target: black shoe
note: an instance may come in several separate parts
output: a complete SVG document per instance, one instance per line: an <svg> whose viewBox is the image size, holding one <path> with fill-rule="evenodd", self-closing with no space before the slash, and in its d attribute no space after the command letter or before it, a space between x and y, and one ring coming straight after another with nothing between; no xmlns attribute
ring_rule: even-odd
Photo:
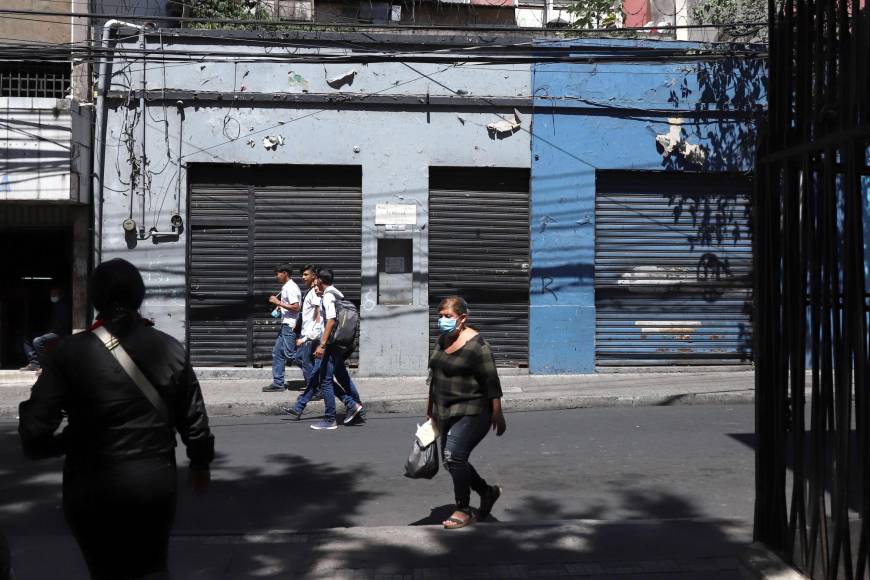
<svg viewBox="0 0 870 580"><path fill-rule="evenodd" d="M38 364L34 363L29 363L29 364L19 369L21 371L28 371L30 372L37 371L41 370L41 368Z"/></svg>
<svg viewBox="0 0 870 580"><path fill-rule="evenodd" d="M348 411L344 420L343 424L347 426L353 424L359 417L364 407L360 404L356 404L356 405L353 409Z"/></svg>
<svg viewBox="0 0 870 580"><path fill-rule="evenodd" d="M300 420L303 412L296 411L294 407L283 407L283 412L291 417L295 420Z"/></svg>
<svg viewBox="0 0 870 580"><path fill-rule="evenodd" d="M262 388L263 393L264 392L282 392L285 390L283 386L272 383L272 384L269 385Z"/></svg>

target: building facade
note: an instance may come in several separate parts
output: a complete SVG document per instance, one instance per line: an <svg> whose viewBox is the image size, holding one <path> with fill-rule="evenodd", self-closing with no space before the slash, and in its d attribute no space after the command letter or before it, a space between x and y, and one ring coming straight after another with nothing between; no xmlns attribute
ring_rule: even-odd
<svg viewBox="0 0 870 580"><path fill-rule="evenodd" d="M89 81L75 78L81 71L69 63L70 46L86 37L87 23L82 24L79 17L47 17L40 19L6 14L0 23L0 34L6 43L14 42L26 46L0 61L0 248L0 270L4 271L0 284L0 368L18 368L24 361L21 342L46 331L50 286L62 286L72 300L74 328L83 328L87 315L86 283L90 261L90 180L92 110L74 97L76 89L87 96ZM14 0L3 8L29 10L53 10L51 3L38 0ZM64 7L87 9L74 1Z"/></svg>
<svg viewBox="0 0 870 580"><path fill-rule="evenodd" d="M97 129L106 128L105 147L96 152L95 208L96 260L123 257L140 266L149 289L143 311L161 327L189 343L194 364L202 366L247 366L267 363L275 330L266 300L276 289L271 269L279 262L329 264L336 272L336 285L360 305L361 324L358 373L376 375L411 375L425 372L438 302L445 294L461 294L469 300L474 323L493 345L499 364L538 373L591 372L607 358L595 346L612 339L596 314L620 306L620 298L601 304L603 255L649 245L641 232L599 249L606 232L607 204L638 203L629 215L646 212L642 195L651 195L685 235L695 226L699 239L670 239L677 260L663 276L617 264L610 270L616 281L656 281L672 307L685 299L705 302L733 289L745 302L746 263L745 183L737 172L752 167L753 115L763 103L763 91L744 94L739 111L731 96L736 86L763 85L763 67L718 73L699 60L697 45L654 42L532 42L526 37L367 35L312 33L223 33L162 30L145 33L146 59L137 58L138 40L119 41L104 106L98 108ZM697 329L704 312L692 311L639 329L670 337L663 347L703 352L695 336L716 342L717 332ZM750 355L735 340L718 341L707 357L659 357L659 362L747 362ZM687 216L703 214L691 204L720 204L695 224L675 218L667 200L681 199ZM689 280L691 272L713 272L716 251L730 268ZM704 231L703 220L732 219L713 233ZM636 224L643 231L661 221L653 214ZM638 364L618 353L608 359L613 364ZM749 52L734 62L761 62ZM636 192L638 180L655 188ZM729 310L725 299L712 310Z"/></svg>

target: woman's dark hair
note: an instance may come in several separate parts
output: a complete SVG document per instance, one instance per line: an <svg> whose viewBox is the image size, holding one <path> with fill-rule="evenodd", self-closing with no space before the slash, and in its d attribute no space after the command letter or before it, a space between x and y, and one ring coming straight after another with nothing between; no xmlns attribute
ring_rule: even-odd
<svg viewBox="0 0 870 580"><path fill-rule="evenodd" d="M469 315L469 309L466 300L459 296L453 295L455 296L449 296L443 299L439 304L438 310L439 312L443 309L448 308L457 315Z"/></svg>
<svg viewBox="0 0 870 580"><path fill-rule="evenodd" d="M92 302L101 319L114 321L138 317L137 312L145 297L145 286L140 273L134 265L120 258L116 258L100 264L94 271L90 280L89 289Z"/></svg>
<svg viewBox="0 0 870 580"><path fill-rule="evenodd" d="M289 263L281 263L283 264L276 265L274 269L274 273L276 274L280 272L283 272L290 276L292 275L292 265Z"/></svg>
<svg viewBox="0 0 870 580"><path fill-rule="evenodd" d="M332 285L333 281L333 271L328 268L319 268L316 273L317 277L324 283L328 285Z"/></svg>

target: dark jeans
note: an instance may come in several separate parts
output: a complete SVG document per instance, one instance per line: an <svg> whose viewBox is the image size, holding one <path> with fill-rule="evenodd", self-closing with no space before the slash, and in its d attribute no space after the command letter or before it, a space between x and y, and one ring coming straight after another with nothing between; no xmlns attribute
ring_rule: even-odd
<svg viewBox="0 0 870 580"><path fill-rule="evenodd" d="M36 337L30 342L25 341L23 344L24 351L28 363L38 366L42 366L42 361L44 361L47 354L47 344L56 341L61 337L54 333L47 333Z"/></svg>
<svg viewBox="0 0 870 580"><path fill-rule="evenodd" d="M457 509L467 509L470 503L470 493L472 489L481 496L488 491L489 487L469 462L469 458L472 451L483 439L491 428L492 407L486 409L479 415L470 415L450 418L440 425L441 433L441 446L443 463L453 479L455 500Z"/></svg>
<svg viewBox="0 0 870 580"><path fill-rule="evenodd" d="M286 362L295 362L296 358L296 336L291 325L281 323L281 328L277 337L273 348L272 357L273 384L284 387L285 368Z"/></svg>
<svg viewBox="0 0 870 580"><path fill-rule="evenodd" d="M295 411L301 413L319 387L324 400L325 410L324 418L329 421L335 420L336 409L335 398L340 398L347 409L354 408L355 404L362 404L359 393L346 368L342 352L328 348L321 359L315 358L312 376L307 382L305 391L299 396L294 406Z"/></svg>
<svg viewBox="0 0 870 580"><path fill-rule="evenodd" d="M297 348L295 361L298 365L301 368L306 385L311 379L315 371L315 362L313 359L313 352L319 344L319 341L315 340L306 340L303 345Z"/></svg>
<svg viewBox="0 0 870 580"><path fill-rule="evenodd" d="M176 469L174 456L140 458L99 465L68 459L64 468L63 491L63 506L66 519L81 550L93 579L168 578L168 557L169 537L175 514L177 495Z"/></svg>

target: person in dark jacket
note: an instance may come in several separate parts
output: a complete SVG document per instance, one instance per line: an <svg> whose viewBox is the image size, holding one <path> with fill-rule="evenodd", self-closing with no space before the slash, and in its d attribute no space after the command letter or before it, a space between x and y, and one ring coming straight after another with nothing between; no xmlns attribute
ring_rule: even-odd
<svg viewBox="0 0 870 580"><path fill-rule="evenodd" d="M456 507L455 511L442 525L447 529L458 529L472 524L488 515L502 492L501 487L487 484L469 461L470 454L492 428L499 437L507 430L501 403L502 391L490 345L476 331L467 325L469 310L465 299L452 295L440 302L438 323L441 334L430 358L430 389L426 415L434 420L440 433L443 463L452 477ZM476 510L470 506L470 496L472 489L481 496L480 507Z"/></svg>
<svg viewBox="0 0 870 580"><path fill-rule="evenodd" d="M139 270L125 260L115 259L99 265L92 276L90 291L99 318L91 330L65 338L49 353L29 399L20 405L19 433L25 454L32 459L64 455L63 500L64 514L94 579L168 578L168 541L175 514L177 495L175 451L177 430L187 448L193 488L199 490L206 488L215 448L200 387L186 356L185 349L177 340L155 329L137 313L146 292ZM93 331L102 325L114 336L153 386L164 404L160 408L152 402ZM55 434L65 412L69 425L59 434Z"/></svg>

